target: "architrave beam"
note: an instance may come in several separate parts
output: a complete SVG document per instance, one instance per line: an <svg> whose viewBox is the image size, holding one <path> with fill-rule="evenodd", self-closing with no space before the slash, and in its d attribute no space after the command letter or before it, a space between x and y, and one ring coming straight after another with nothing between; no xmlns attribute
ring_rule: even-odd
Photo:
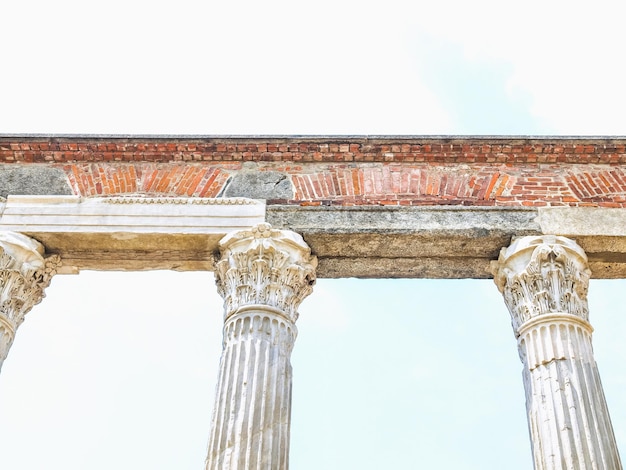
<svg viewBox="0 0 626 470"><path fill-rule="evenodd" d="M626 278L626 208L556 207L523 208L440 206L319 206L267 205L262 201L239 198L220 198L216 199L127 197L85 198L74 196L9 196L0 206L0 230L21 232L43 243L48 252L62 255L65 272L76 272L81 269L102 270L211 270L218 242L225 234L266 221L276 228L293 230L301 234L319 259L318 278L356 277L369 278L491 278L489 264L515 236L551 234L574 238L587 254L594 278Z"/></svg>

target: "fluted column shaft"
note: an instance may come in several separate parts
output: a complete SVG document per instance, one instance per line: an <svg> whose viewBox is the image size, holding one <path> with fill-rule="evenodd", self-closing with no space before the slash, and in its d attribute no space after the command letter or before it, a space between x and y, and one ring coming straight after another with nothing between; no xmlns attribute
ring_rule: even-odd
<svg viewBox="0 0 626 470"><path fill-rule="evenodd" d="M220 243L221 257L217 263L215 271L218 290L224 299L225 318L223 347L206 464L206 470L288 469L291 398L291 372L290 357L297 333L295 324L299 303L311 292L315 277L316 260L300 236L292 232L274 230L267 224L262 224L249 231L238 232L223 239Z"/></svg>
<svg viewBox="0 0 626 470"><path fill-rule="evenodd" d="M575 242L563 236L520 237L501 252L499 259L493 266L495 280L509 309L522 363L528 420L535 470L572 469L618 470L622 468L592 346L592 328L588 320L587 291L590 274L585 253Z"/></svg>
<svg viewBox="0 0 626 470"><path fill-rule="evenodd" d="M60 265L60 260L57 255L43 259L44 247L36 241L21 234L10 232L0 232L0 370L7 356L16 334L17 329L33 306L41 301L44 296L44 290L49 284L52 277Z"/></svg>

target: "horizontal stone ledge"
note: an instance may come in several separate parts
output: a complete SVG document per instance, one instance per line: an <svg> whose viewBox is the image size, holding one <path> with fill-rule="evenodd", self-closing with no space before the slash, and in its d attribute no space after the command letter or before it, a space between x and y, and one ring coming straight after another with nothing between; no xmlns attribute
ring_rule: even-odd
<svg viewBox="0 0 626 470"><path fill-rule="evenodd" d="M25 227L38 232L60 233L62 232L93 233L224 233L253 225L264 220L265 214L265 202L244 198L220 198L216 199L171 197L115 197L87 198L76 196L9 196L0 207L0 229L20 231Z"/></svg>
<svg viewBox="0 0 626 470"><path fill-rule="evenodd" d="M402 207L364 206L342 207L313 207L267 206L267 220L274 226L300 232L320 261L318 272L319 277L354 277L393 278L404 277L427 278L491 278L490 261L497 259L500 249L509 245L513 237L546 234L562 235L575 239L587 253L594 278L626 278L626 209L552 207L538 208L464 207L452 206Z"/></svg>
<svg viewBox="0 0 626 470"><path fill-rule="evenodd" d="M103 270L210 270L220 239L227 233L267 221L276 228L293 230L301 234L319 259L318 276L322 278L356 277L369 278L490 278L489 264L515 236L550 234L567 236L576 240L586 252L594 278L626 278L626 209L552 207L527 209L523 208L439 206L401 207L369 206L337 207L266 206L264 202L240 198L228 199L118 197L114 198L83 198L72 196L10 196L5 202L0 201L0 229L21 232L42 242L48 251L62 256L66 273L82 269Z"/></svg>
<svg viewBox="0 0 626 470"><path fill-rule="evenodd" d="M40 241L49 253L59 254L62 258L65 272L75 272L81 269L104 270L154 270L158 269L197 270L211 269L212 257L221 238L227 233L248 228L265 221L265 202L243 198L223 198L217 199L195 198L110 197L104 198L84 198L76 196L9 196L0 206L0 230L21 232Z"/></svg>

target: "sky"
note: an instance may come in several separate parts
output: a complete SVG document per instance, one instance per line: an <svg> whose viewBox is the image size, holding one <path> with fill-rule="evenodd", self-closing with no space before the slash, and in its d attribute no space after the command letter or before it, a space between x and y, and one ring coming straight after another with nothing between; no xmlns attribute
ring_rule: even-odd
<svg viewBox="0 0 626 470"><path fill-rule="evenodd" d="M442 135L625 135L622 8L619 2L535 1L512 4L497 1L381 2L320 1L307 4L292 2L122 1L95 2L22 0L0 3L0 133L259 135L381 134ZM292 358L294 373L291 446L292 470L387 469L527 470L532 468L519 360L508 313L492 280L391 280L321 279L300 308L299 334ZM0 452L3 468L14 470L182 470L203 468L221 346L222 307L211 272L150 272L132 273L87 271L55 277L44 300L27 315L0 374ZM595 350L620 450L626 454L626 374L624 281L592 281L589 296Z"/></svg>

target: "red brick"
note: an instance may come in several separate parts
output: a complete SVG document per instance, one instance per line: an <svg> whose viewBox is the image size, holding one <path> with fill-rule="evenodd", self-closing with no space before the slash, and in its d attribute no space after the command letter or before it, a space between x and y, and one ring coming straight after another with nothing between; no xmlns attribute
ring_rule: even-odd
<svg viewBox="0 0 626 470"><path fill-rule="evenodd" d="M373 140L331 142L290 139L269 141L261 139L212 139L208 141L177 139L118 139L60 138L56 139L0 138L0 163L53 165L65 169L72 190L81 195L138 193L208 196L217 194L230 174L237 171L242 160L260 162L260 171L284 168L291 175L296 194L292 203L316 198L334 204L380 204L401 198L402 204L431 204L496 205L549 204L623 206L626 199L626 178L620 165L626 164L626 144L622 142L606 143L575 139L565 142L523 142L489 141L469 138L443 142L432 139L411 141ZM298 169L289 163L300 162ZM217 166L225 171L213 170Z"/></svg>

